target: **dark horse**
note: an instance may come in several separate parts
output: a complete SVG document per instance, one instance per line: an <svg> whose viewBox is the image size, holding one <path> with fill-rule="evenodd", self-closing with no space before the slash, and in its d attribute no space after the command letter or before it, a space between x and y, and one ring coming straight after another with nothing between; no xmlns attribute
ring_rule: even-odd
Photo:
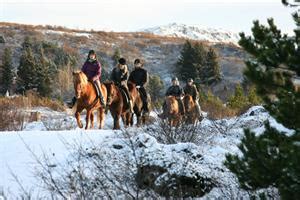
<svg viewBox="0 0 300 200"><path fill-rule="evenodd" d="M128 107L125 103L124 101L124 97L122 93L121 89L112 82L106 82L104 83L107 89L107 97L108 95L107 102L107 106L108 106L114 121L114 124L113 129L120 129L120 123L119 121L122 116L122 118L125 128L126 127L130 125L129 116L131 115L130 111Z"/></svg>
<svg viewBox="0 0 300 200"><path fill-rule="evenodd" d="M129 92L131 96L132 101L134 106L134 114L136 115L137 121L137 126L140 126L141 124L145 124L146 118L146 114L142 115L143 113L143 103L141 95L138 89L137 89L135 84L129 81L127 85L128 85ZM129 118L127 118L131 126L133 125L133 114L126 116Z"/></svg>
<svg viewBox="0 0 300 200"><path fill-rule="evenodd" d="M183 100L185 109L185 114L186 112L185 118L185 122L189 124L195 124L197 122L198 118L196 103L194 101L191 95L185 95Z"/></svg>
<svg viewBox="0 0 300 200"><path fill-rule="evenodd" d="M76 105L74 106L76 109L75 115L77 122L78 126L81 128L83 127L82 123L80 119L80 114L85 108L87 112L86 115L86 124L85 129L92 127L93 129L94 125L94 118L93 111L97 109L98 109L98 118L97 116L98 121L99 129L103 128L104 124L105 114L105 109L103 108L97 95L96 89L92 83L88 81L87 77L83 72L79 71L75 72L73 72L73 78L75 93L75 95L77 99ZM104 98L105 101L107 96L107 91L105 86L101 83L101 92Z"/></svg>

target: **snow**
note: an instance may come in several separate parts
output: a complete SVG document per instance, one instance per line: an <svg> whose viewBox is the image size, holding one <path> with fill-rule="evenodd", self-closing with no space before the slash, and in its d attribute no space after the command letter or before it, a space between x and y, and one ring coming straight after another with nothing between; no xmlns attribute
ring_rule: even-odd
<svg viewBox="0 0 300 200"><path fill-rule="evenodd" d="M44 34L55 34L62 35L66 34L80 37L85 37L90 38L92 35L90 33L80 32L67 32L63 31L51 30L39 30Z"/></svg>
<svg viewBox="0 0 300 200"><path fill-rule="evenodd" d="M199 26L190 26L183 24L172 23L164 26L157 26L155 27L142 30L141 31L163 36L180 37L196 40L203 40L216 43L220 42L227 43L232 43L236 45L238 44L239 38L238 34L230 31L222 30L224 29L207 28Z"/></svg>
<svg viewBox="0 0 300 200"><path fill-rule="evenodd" d="M38 107L27 111L37 111L41 113L41 121L28 123L24 131L16 132L0 132L0 200L1 198L1 191L12 198L16 198L20 187L12 177L12 172L16 175L27 189L35 188L35 193L42 193L43 191L34 176L35 168L37 165L36 159L32 153L41 159L44 153L51 157L57 163L65 163L74 149L68 149L73 144L79 144L86 149L93 147L99 147L103 153L103 158L112 172L117 171L116 161L119 162L126 156L132 158L131 149L127 146L129 138L124 137L121 131L112 131L112 118L108 116L104 130L83 130L76 127L74 117L70 116L70 113L58 112L46 108ZM205 119L199 124L199 137L196 143L161 144L153 137L148 134L145 128L139 128L133 127L127 129L131 141L134 141L134 146L137 147L136 152L138 160L159 166L168 166L168 174L183 174L187 176L192 176L197 172L216 181L218 186L212 189L203 199L210 199L221 198L230 199L230 197L242 197L246 195L245 191L241 190L235 177L223 164L226 153L236 154L240 154L239 150L237 146L243 136L243 128L250 128L255 130L259 134L264 130L263 126L263 122L268 119L271 125L290 134L294 132L277 123L261 106L256 106L251 108L244 114L238 117L213 121ZM115 149L116 145L123 148ZM59 131L50 131L51 128ZM156 116L153 112L151 116ZM61 130L61 128L66 129L71 130Z"/></svg>

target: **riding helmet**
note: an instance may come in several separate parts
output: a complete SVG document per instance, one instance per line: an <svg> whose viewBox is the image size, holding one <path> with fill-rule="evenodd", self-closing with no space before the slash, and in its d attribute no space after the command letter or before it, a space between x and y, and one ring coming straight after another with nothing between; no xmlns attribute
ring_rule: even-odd
<svg viewBox="0 0 300 200"><path fill-rule="evenodd" d="M119 64L124 65L126 64L126 59L125 58L121 58L118 60Z"/></svg>

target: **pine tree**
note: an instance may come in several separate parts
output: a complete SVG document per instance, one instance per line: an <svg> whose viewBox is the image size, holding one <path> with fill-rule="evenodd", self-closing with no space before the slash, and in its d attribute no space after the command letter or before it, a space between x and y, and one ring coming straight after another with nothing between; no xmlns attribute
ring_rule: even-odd
<svg viewBox="0 0 300 200"><path fill-rule="evenodd" d="M268 26L264 26L255 21L252 30L253 37L247 36L243 33L240 34L241 38L239 43L246 51L252 55L252 59L246 61L247 69L245 72L246 77L255 84L258 93L264 101L264 106L274 118L285 126L295 130L293 134L289 135L270 127L269 123L266 123L264 133L258 136L254 133L248 130L245 131L245 135L239 147L243 157L235 155L227 155L225 165L237 176L242 188L249 190L254 190L271 186L278 188L282 199L298 199L300 195L300 147L299 143L300 139L300 92L295 89L293 79L300 76L300 58L299 54L300 50L300 18L296 12L293 16L298 29L295 32L295 36L291 37L284 34L275 26L273 19L268 19Z"/></svg>
<svg viewBox="0 0 300 200"><path fill-rule="evenodd" d="M198 82L196 83L205 83L210 84L220 79L220 70L219 65L217 60L217 56L213 49L207 50L203 43L197 42L193 44L189 41L186 41L181 52L180 58L177 63L177 74L181 80L187 80L188 78L192 78Z"/></svg>
<svg viewBox="0 0 300 200"><path fill-rule="evenodd" d="M204 81L206 77L206 81L208 85L209 84L215 81L219 81L221 78L220 70L220 66L218 62L218 57L214 49L210 48L209 49L207 53L206 59L206 63L205 68L203 71L205 75L205 77L203 77Z"/></svg>
<svg viewBox="0 0 300 200"><path fill-rule="evenodd" d="M247 98L244 93L242 86L239 84L238 83L235 89L234 95L233 95L229 98L228 105L231 108L236 109L240 109L244 108L249 105L248 99Z"/></svg>
<svg viewBox="0 0 300 200"><path fill-rule="evenodd" d="M54 67L54 64L47 60L47 59L44 54L44 51L42 47L40 47L39 50L36 61L36 66L37 72L36 70L37 76L37 89L38 93L42 96L50 96L52 92L52 87L51 89L52 84L53 76L55 72L56 71L52 69L56 67Z"/></svg>
<svg viewBox="0 0 300 200"><path fill-rule="evenodd" d="M22 55L21 55L18 69L17 73L18 77L17 82L17 90L22 93L23 93L27 90L37 88L37 78L36 67L36 63L32 49L32 44L29 37L26 37L22 45Z"/></svg>
<svg viewBox="0 0 300 200"><path fill-rule="evenodd" d="M147 86L147 90L148 90L152 100L153 100L154 103L158 101L164 94L163 95L164 84L160 77L159 76L154 74L149 76L149 82Z"/></svg>
<svg viewBox="0 0 300 200"><path fill-rule="evenodd" d="M118 63L118 61L121 57L121 52L119 48L117 48L114 53L112 57L113 61L114 61L114 65L117 65Z"/></svg>
<svg viewBox="0 0 300 200"><path fill-rule="evenodd" d="M5 93L6 91L10 91L13 81L13 69L12 64L11 49L9 48L5 48L2 60L3 63L2 68L2 78L1 82L2 88L3 89L2 92Z"/></svg>
<svg viewBox="0 0 300 200"><path fill-rule="evenodd" d="M254 105L258 105L262 104L262 100L257 94L257 92L255 86L251 86L248 93L248 100L249 104L253 106Z"/></svg>
<svg viewBox="0 0 300 200"><path fill-rule="evenodd" d="M189 78L193 78L195 79L197 75L196 70L194 63L194 51L191 42L187 40L185 43L181 52L181 55L177 63L177 71L178 75L181 80L186 80Z"/></svg>

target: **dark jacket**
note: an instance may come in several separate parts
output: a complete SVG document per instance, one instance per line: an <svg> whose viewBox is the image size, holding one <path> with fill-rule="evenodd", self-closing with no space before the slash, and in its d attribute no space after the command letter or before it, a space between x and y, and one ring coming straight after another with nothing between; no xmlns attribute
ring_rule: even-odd
<svg viewBox="0 0 300 200"><path fill-rule="evenodd" d="M169 87L166 93L166 96L171 96L180 97L184 95L184 92L182 88L178 85L173 85Z"/></svg>
<svg viewBox="0 0 300 200"><path fill-rule="evenodd" d="M85 73L88 78L88 80L93 81L100 80L101 74L101 66L100 61L99 63L96 59L94 62L86 61L82 67L81 71Z"/></svg>
<svg viewBox="0 0 300 200"><path fill-rule="evenodd" d="M130 81L134 83L138 86L144 86L148 81L148 74L147 70L143 69L145 68L138 67L136 68L130 73L129 80Z"/></svg>
<svg viewBox="0 0 300 200"><path fill-rule="evenodd" d="M191 85L191 86L187 84L184 88L184 92L185 94L190 95L192 96L194 101L196 101L198 97L198 93L197 89L195 85Z"/></svg>
<svg viewBox="0 0 300 200"><path fill-rule="evenodd" d="M120 85L122 81L126 81L128 78L128 70L126 65L122 71L118 66L116 67L112 70L111 77L111 79L115 84Z"/></svg>

